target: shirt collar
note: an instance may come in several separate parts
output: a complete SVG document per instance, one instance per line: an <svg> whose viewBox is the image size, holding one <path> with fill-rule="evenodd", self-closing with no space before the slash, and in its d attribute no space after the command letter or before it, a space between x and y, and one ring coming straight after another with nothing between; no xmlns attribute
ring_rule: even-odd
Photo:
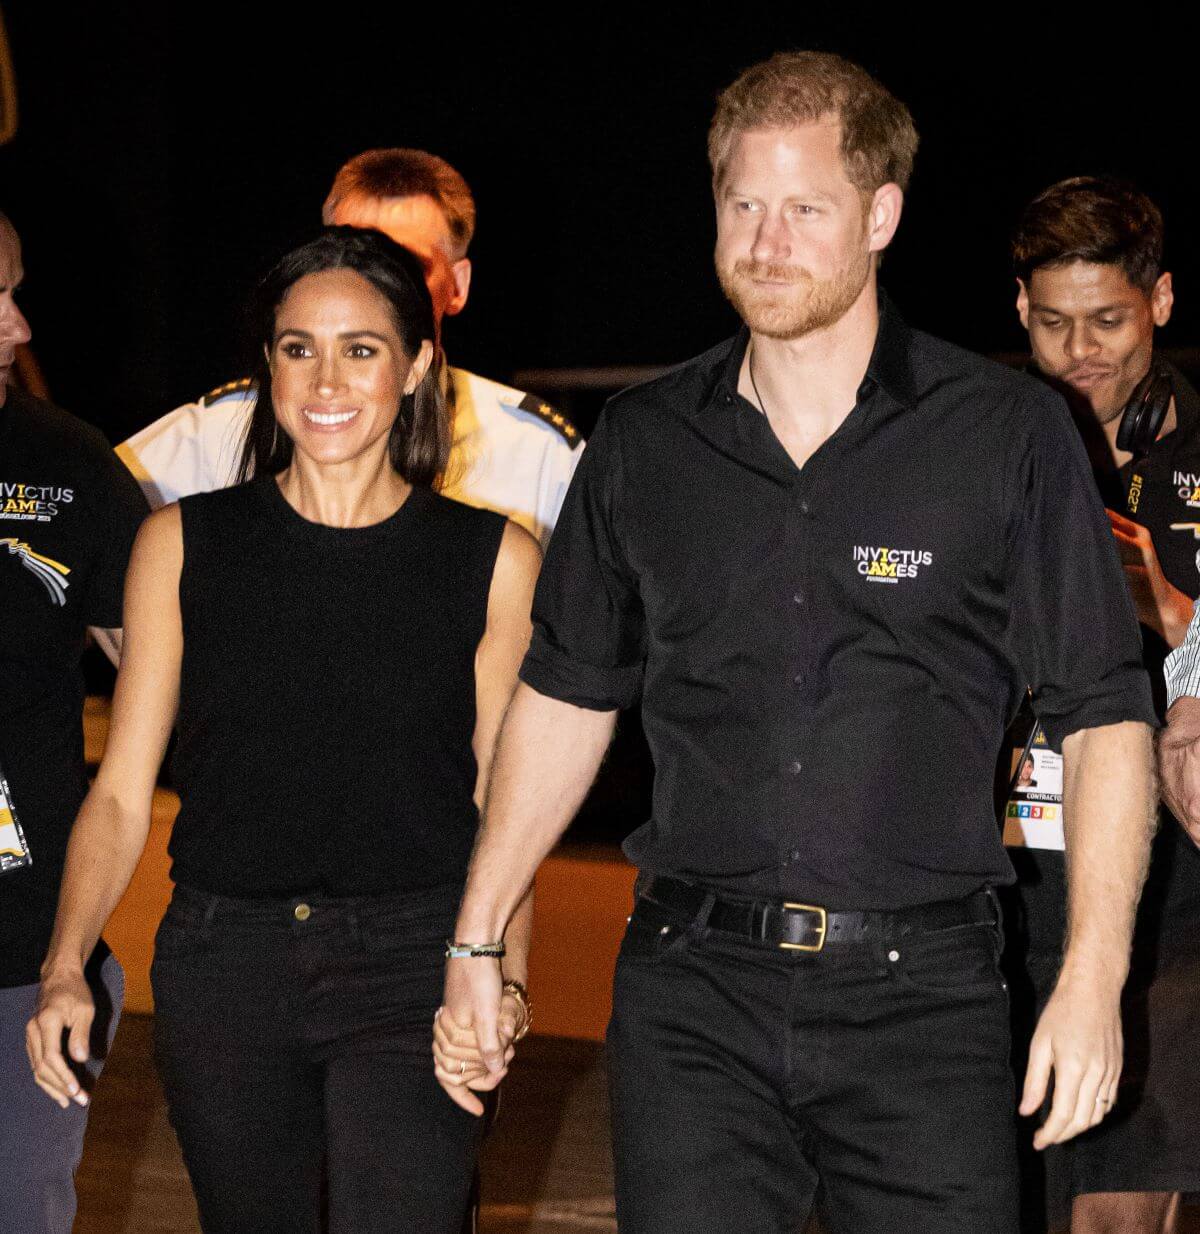
<svg viewBox="0 0 1200 1234"><path fill-rule="evenodd" d="M911 365L912 331L881 287L878 292L879 322L875 343L864 381L859 393L860 399L869 387L868 383L881 389L903 407L915 407L918 396ZM741 368L750 339L750 329L743 324L739 331L727 344L728 352L724 363L718 365L716 382L713 393L716 401L731 402L737 391Z"/></svg>
<svg viewBox="0 0 1200 1234"><path fill-rule="evenodd" d="M918 392L912 369L913 332L882 288L879 292L879 327L875 345L867 371L867 378L905 408L914 408L918 401Z"/></svg>

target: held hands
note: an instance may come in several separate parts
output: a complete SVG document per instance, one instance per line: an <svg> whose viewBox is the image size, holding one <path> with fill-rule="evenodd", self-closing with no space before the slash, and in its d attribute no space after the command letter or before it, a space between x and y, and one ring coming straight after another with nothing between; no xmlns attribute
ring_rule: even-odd
<svg viewBox="0 0 1200 1234"><path fill-rule="evenodd" d="M1172 649L1181 643L1192 615L1193 602L1187 595L1173 586L1165 576L1155 550L1148 529L1111 509L1107 512L1140 623L1157 632Z"/></svg>
<svg viewBox="0 0 1200 1234"><path fill-rule="evenodd" d="M515 1053L514 1043L526 1025L526 1011L519 998L504 992L499 962L479 957L448 960L444 1002L434 1018L433 1048L435 1076L452 1100L477 1117L484 1112L483 1102L473 1093L491 1091L501 1082Z"/></svg>
<svg viewBox="0 0 1200 1234"><path fill-rule="evenodd" d="M75 1064L84 1064L89 1056L89 1038L95 1011L93 997L81 972L62 975L50 974L44 978L40 988L36 1011L26 1028L26 1047L36 1083L65 1110L71 1101L85 1107L89 1100L70 1064L62 1055L63 1032L69 1030L68 1053Z"/></svg>
<svg viewBox="0 0 1200 1234"><path fill-rule="evenodd" d="M1121 985L1070 976L1064 971L1037 1025L1031 1044L1027 1073L1019 1111L1024 1117L1036 1114L1046 1096L1052 1071L1054 1076L1054 1094L1049 1115L1034 1135L1033 1144L1038 1151L1052 1144L1061 1143L1098 1124L1108 1114L1116 1099L1122 1061L1122 1037L1119 1003Z"/></svg>

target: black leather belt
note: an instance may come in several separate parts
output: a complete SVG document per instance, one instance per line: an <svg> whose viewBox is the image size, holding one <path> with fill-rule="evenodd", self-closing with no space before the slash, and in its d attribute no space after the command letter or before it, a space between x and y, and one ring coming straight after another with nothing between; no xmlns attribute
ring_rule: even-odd
<svg viewBox="0 0 1200 1234"><path fill-rule="evenodd" d="M859 941L868 937L889 939L980 923L997 924L1000 915L994 895L985 889L958 900L939 901L895 911L832 911L822 906L782 901L747 901L726 899L687 881L663 876L649 876L638 880L638 895L690 918L697 924L786 950L818 952L830 943Z"/></svg>

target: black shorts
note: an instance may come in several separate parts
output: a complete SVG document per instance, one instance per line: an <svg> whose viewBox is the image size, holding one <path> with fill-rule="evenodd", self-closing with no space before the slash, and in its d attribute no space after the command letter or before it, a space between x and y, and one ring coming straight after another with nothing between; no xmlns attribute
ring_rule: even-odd
<svg viewBox="0 0 1200 1234"><path fill-rule="evenodd" d="M1139 913L1130 973L1122 999L1125 1056L1117 1103L1102 1124L1072 1141L1037 1155L1026 1152L1028 1188L1036 1191L1039 1171L1044 1168L1047 1203L1053 1217L1061 1216L1075 1195L1107 1191L1200 1191L1200 967L1200 893L1200 855L1172 818L1166 817L1156 841L1151 873ZM1027 849L1010 851L1019 876L1009 893L1006 961L1013 999L1015 1059L1020 1075L1036 1017L1052 993L1060 965L1065 927L1065 874L1063 853Z"/></svg>

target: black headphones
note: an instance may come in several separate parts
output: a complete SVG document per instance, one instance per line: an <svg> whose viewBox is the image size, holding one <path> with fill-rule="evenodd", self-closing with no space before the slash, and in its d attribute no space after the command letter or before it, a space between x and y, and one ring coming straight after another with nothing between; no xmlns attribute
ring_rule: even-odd
<svg viewBox="0 0 1200 1234"><path fill-rule="evenodd" d="M1153 358L1148 372L1134 389L1123 412L1116 440L1117 448L1140 458L1148 454L1160 432L1174 394L1173 382L1169 371L1157 358Z"/></svg>

